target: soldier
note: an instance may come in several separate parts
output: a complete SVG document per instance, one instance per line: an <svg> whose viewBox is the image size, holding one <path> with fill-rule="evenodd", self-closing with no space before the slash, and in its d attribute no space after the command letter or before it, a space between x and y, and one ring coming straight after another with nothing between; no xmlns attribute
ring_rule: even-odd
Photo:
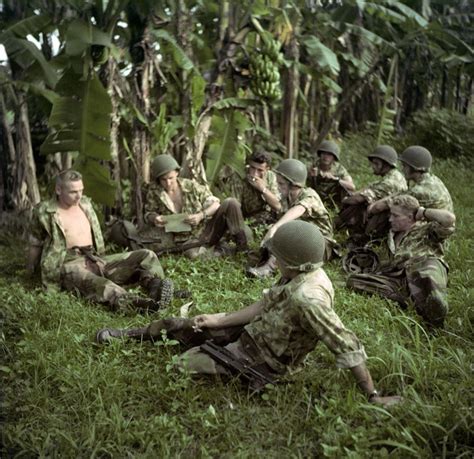
<svg viewBox="0 0 474 459"><path fill-rule="evenodd" d="M333 234L331 220L328 212L321 200L317 192L312 189L305 186L307 175L307 170L305 166L301 161L294 159L286 159L279 164L275 171L282 200L282 205L284 213L282 217L269 229L262 242L263 248L272 237L281 225L292 220L299 219L311 222L317 225L321 231L326 241L325 259L328 260L332 257L333 251L337 246L336 241L332 238ZM249 268L247 272L250 276L262 278L271 275L274 271L276 267L276 258L271 256L264 265L257 268Z"/></svg>
<svg viewBox="0 0 474 459"><path fill-rule="evenodd" d="M355 274L348 277L347 285L357 291L377 293L395 301L405 308L409 300L413 301L416 310L431 327L442 327L448 310L447 295L447 265L443 258L443 243L455 230L455 217L453 213L445 209L424 208L417 199L409 195L400 195L389 199L391 230L388 237L387 246L391 257L372 274Z"/></svg>
<svg viewBox="0 0 474 459"><path fill-rule="evenodd" d="M241 207L243 218L250 219L257 224L260 223L267 224L275 221L276 214L280 212L281 208L280 198L276 175L273 171L270 170L271 162L270 154L263 152L252 153L247 162L246 169L246 177L243 179L235 172L223 180L224 193L234 198L241 203Z"/></svg>
<svg viewBox="0 0 474 459"><path fill-rule="evenodd" d="M338 145L332 141L323 141L317 151L317 159L315 158L313 165L309 170L309 186L317 191L326 207L337 208L341 205L342 199L355 190L355 187L352 179L348 172L340 162L340 154Z"/></svg>
<svg viewBox="0 0 474 459"><path fill-rule="evenodd" d="M419 201L420 205L426 208L443 209L453 212L453 203L449 192L441 180L430 172L432 161L431 153L425 148L420 146L410 146L401 155L400 160L403 164L403 173L408 183L408 189L406 194L413 196ZM385 212L389 209L389 198L384 198L371 204L368 208L369 215Z"/></svg>
<svg viewBox="0 0 474 459"><path fill-rule="evenodd" d="M238 250L247 250L247 239L239 203L234 199L227 199L221 205L218 198L213 195L207 186L199 184L194 180L178 178L180 166L171 155L158 155L152 163L152 170L153 182L147 187L144 200L145 220L149 227L140 232L141 236L155 238L159 241L166 236L165 226L167 222L167 215L185 213L186 217L183 221L192 227L190 232L181 232L173 234L172 245L177 246L185 242L195 242L197 247L186 250L185 254L190 258L194 258L205 253L204 245L214 246L220 241L227 229L235 241Z"/></svg>
<svg viewBox="0 0 474 459"><path fill-rule="evenodd" d="M50 200L41 202L34 210L31 228L27 270L32 274L40 262L43 286L49 289L61 287L69 291L75 291L91 300L109 305L112 310L127 310L131 306L141 309L155 309L166 304L171 300L172 282L164 278L164 273L157 256L149 250L141 250L120 254L105 256L103 238L99 223L91 202L83 193L84 188L81 173L68 169L57 176L55 188L56 197ZM121 285L137 280L148 292L150 298L142 298L128 293Z"/></svg>
<svg viewBox="0 0 474 459"><path fill-rule="evenodd" d="M367 207L374 202L391 195L400 193L407 190L407 183L401 172L397 170L396 166L398 157L396 151L391 147L387 145L382 145L375 148L368 158L374 174L382 178L378 181L370 184L361 190L343 199L342 204L343 207L334 223L335 229L341 229L347 227L352 242L362 246L366 242L371 238L375 238L386 235L389 229L388 225L386 224L388 215L382 215L383 217L373 215L368 220Z"/></svg>
<svg viewBox="0 0 474 459"><path fill-rule="evenodd" d="M173 338L179 340L189 347L194 346L182 355L179 363L191 373L229 375L229 368L221 362L217 362L199 346L206 340L212 339L222 345L234 359L277 379L292 369L299 366L320 341L336 356L336 367L350 369L359 387L373 404L391 405L401 400L399 396L381 397L376 391L365 362L367 357L363 346L353 332L345 327L333 309L334 293L332 284L322 267L325 248L325 241L317 227L311 223L300 221L293 221L281 226L276 232L268 247L276 257L282 278L274 287L264 290L262 299L236 312L198 315L193 319L167 319L156 322L145 328L128 330L102 329L95 336L99 344L115 338L128 336L140 339L161 339L163 329Z"/></svg>

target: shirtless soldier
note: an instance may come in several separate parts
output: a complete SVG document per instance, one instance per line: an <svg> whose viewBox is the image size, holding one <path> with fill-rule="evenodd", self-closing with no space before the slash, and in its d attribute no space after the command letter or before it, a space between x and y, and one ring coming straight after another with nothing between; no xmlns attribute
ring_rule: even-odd
<svg viewBox="0 0 474 459"><path fill-rule="evenodd" d="M62 288L77 292L91 300L109 305L112 310L128 310L129 306L140 309L156 309L171 300L173 284L167 279L163 279L164 273L156 255L148 250L140 250L124 253L104 256L104 243L98 219L89 198L83 195L84 188L81 173L68 169L57 176L55 188L55 198L42 202L35 208L31 227L27 269L31 274L40 263L42 283L48 289ZM150 298L143 298L130 294L119 285L138 281L147 292Z"/></svg>

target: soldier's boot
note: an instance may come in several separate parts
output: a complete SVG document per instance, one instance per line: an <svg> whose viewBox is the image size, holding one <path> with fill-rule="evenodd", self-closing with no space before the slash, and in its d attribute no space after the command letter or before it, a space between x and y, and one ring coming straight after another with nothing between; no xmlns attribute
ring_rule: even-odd
<svg viewBox="0 0 474 459"><path fill-rule="evenodd" d="M247 269L247 274L249 277L260 278L262 279L271 276L276 270L277 266L276 262L276 258L272 255L271 255L265 264L259 267L252 267Z"/></svg>
<svg viewBox="0 0 474 459"><path fill-rule="evenodd" d="M114 305L114 310L118 312L128 313L132 312L142 312L157 311L161 307L161 303L151 298L142 297L135 295L127 294L117 299Z"/></svg>
<svg viewBox="0 0 474 459"><path fill-rule="evenodd" d="M97 343L102 344L113 341L114 339L127 338L132 338L140 340L151 340L152 338L149 332L149 327L142 327L144 328L126 329L119 329L107 328L101 329L97 331L95 339Z"/></svg>
<svg viewBox="0 0 474 459"><path fill-rule="evenodd" d="M232 236L233 239L236 244L237 251L241 251L244 252L248 250L248 243L247 236L245 230L242 230Z"/></svg>
<svg viewBox="0 0 474 459"><path fill-rule="evenodd" d="M156 277L144 282L144 286L149 296L149 297L153 299L159 303L161 307L167 307L171 302L173 298L187 298L191 296L191 292L187 290L175 290L174 285L172 280L167 278L161 279Z"/></svg>

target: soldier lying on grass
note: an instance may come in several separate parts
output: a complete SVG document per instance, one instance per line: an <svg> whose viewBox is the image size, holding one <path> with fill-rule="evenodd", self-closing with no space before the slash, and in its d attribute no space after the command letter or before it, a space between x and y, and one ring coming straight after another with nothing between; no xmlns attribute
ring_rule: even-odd
<svg viewBox="0 0 474 459"><path fill-rule="evenodd" d="M417 311L430 326L442 327L448 310L447 295L447 265L443 258L444 250L444 242L455 230L455 215L446 209L421 208L417 199L408 195L401 195L389 199L391 229L387 242L390 259L381 265L374 273L354 274L348 277L347 285L358 291L379 294L395 301L405 308L411 299Z"/></svg>
<svg viewBox="0 0 474 459"><path fill-rule="evenodd" d="M31 227L27 270L32 274L40 263L43 286L52 289L61 287L69 291L75 291L91 300L109 305L112 310L127 310L131 307L142 309L156 309L171 300L173 285L171 281L164 278L164 273L156 254L148 250L140 250L119 254L104 256L104 243L98 219L91 202L83 193L84 188L81 174L70 169L59 174L56 180L55 197L47 201L42 202L35 208ZM148 292L149 298L143 298L128 293L121 285L137 281Z"/></svg>
<svg viewBox="0 0 474 459"><path fill-rule="evenodd" d="M238 361L257 370L274 380L301 363L321 340L335 356L337 367L350 369L359 387L367 396L370 402L391 405L401 400L399 396L381 397L376 391L365 362L367 357L363 346L355 335L345 327L333 309L334 293L332 284L322 267L325 248L325 241L319 229L311 223L300 221L293 221L281 226L269 242L269 248L276 258L282 277L279 283L264 292L261 300L237 312L198 315L192 319L166 319L151 323L147 328L121 330L105 328L97 332L96 339L100 344L113 338L128 337L143 339L160 340L164 329L168 336L191 348L180 357L180 365L192 373L228 375L232 374L229 366L214 360L201 346L209 339L223 346L224 350Z"/></svg>

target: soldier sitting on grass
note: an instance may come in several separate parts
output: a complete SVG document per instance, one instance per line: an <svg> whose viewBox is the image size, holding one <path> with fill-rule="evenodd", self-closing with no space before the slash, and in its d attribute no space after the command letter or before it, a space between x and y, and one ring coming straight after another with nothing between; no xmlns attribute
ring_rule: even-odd
<svg viewBox="0 0 474 459"><path fill-rule="evenodd" d="M347 228L350 236L350 242L356 245L363 245L372 238L385 237L389 229L387 219L388 215L380 214L367 215L367 209L369 205L376 201L394 194L398 194L407 190L407 183L401 172L396 168L398 156L395 150L387 145L380 145L368 156L374 175L382 177L377 181L372 183L342 200L342 209L334 222L335 230Z"/></svg>
<svg viewBox="0 0 474 459"><path fill-rule="evenodd" d="M405 308L410 300L413 301L416 310L431 327L442 327L448 310L447 295L448 268L443 258L444 250L444 242L455 230L455 215L448 210L421 207L417 199L408 195L401 195L389 199L391 230L388 235L387 246L391 258L381 265L374 273L354 274L349 277L347 283L349 287L361 292L376 293L395 301Z"/></svg>
<svg viewBox="0 0 474 459"><path fill-rule="evenodd" d="M52 289L61 287L69 291L77 292L91 300L109 305L112 310L127 310L131 307L142 309L156 309L169 303L173 288L171 281L164 278L163 270L155 253L148 250L142 250L105 256L103 238L98 219L91 202L83 193L84 188L81 174L71 169L58 174L55 187L55 198L40 203L34 210L29 241L30 245L27 268L30 273L34 272L39 263L44 287ZM128 293L121 285L137 281L147 292L150 298L143 298Z"/></svg>
<svg viewBox="0 0 474 459"><path fill-rule="evenodd" d="M266 242L271 238L279 227L288 221L299 219L316 224L321 231L326 241L325 250L325 260L331 259L334 249L338 246L333 237L332 223L328 212L317 192L310 188L305 186L307 175L307 170L305 165L301 161L294 159L288 159L282 161L276 168L277 179L282 201L283 214L277 222L269 229L262 242L262 247L265 247ZM270 256L266 263L259 267L251 268L247 270L248 274L253 277L263 278L272 274L276 267L276 257Z"/></svg>
<svg viewBox="0 0 474 459"><path fill-rule="evenodd" d="M251 305L236 312L198 315L192 319L166 319L151 323L148 327L128 330L102 329L97 332L96 339L100 344L121 337L157 340L161 339L163 330L171 337L192 348L183 354L180 360L182 366L192 373L228 375L232 374L228 366L222 362L218 362L200 348L209 338L223 346L232 358L269 376L274 380L293 368L299 366L320 341L336 356L336 367L350 369L359 387L367 395L369 402L389 405L401 401L399 396L382 397L376 391L365 362L367 357L363 346L353 332L345 327L333 309L334 293L332 284L322 267L326 241L316 226L308 222L293 221L280 226L267 246L276 258L283 278L273 287L264 291L262 299Z"/></svg>

